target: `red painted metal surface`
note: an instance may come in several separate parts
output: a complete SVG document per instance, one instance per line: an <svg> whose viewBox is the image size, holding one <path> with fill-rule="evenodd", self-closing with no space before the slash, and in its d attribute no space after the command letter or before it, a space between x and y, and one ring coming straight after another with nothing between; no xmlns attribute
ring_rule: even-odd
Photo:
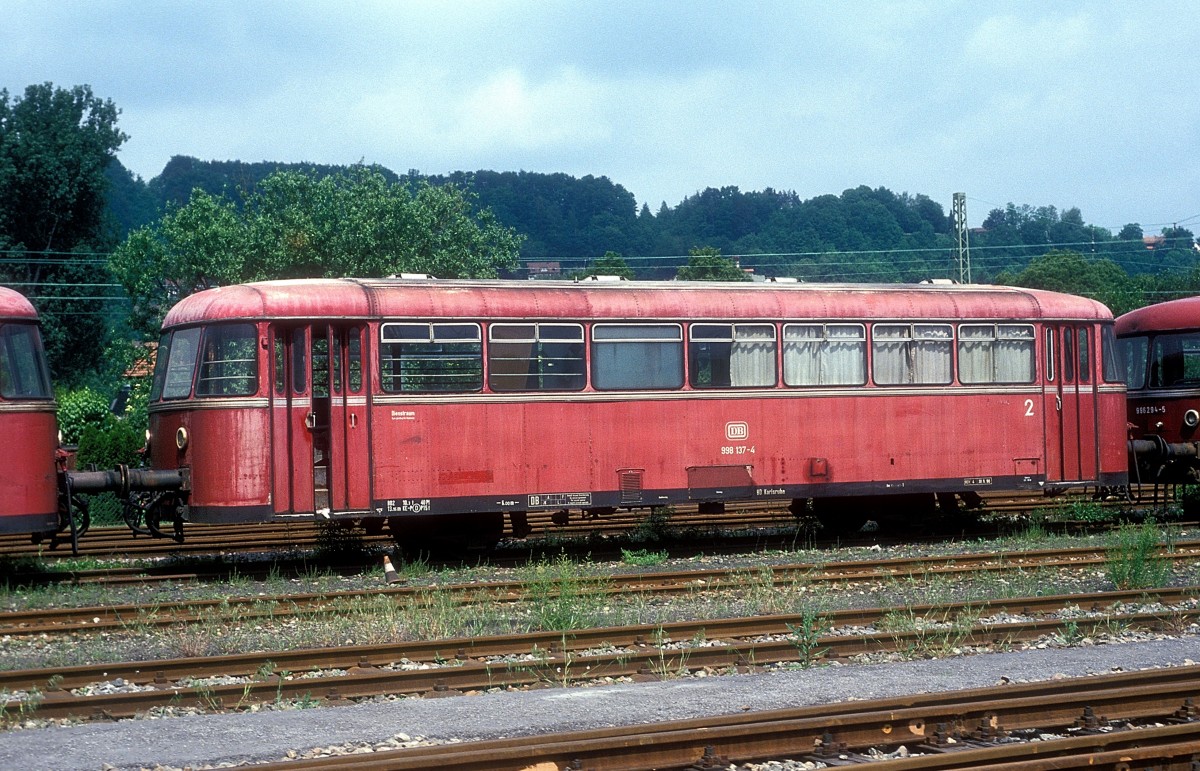
<svg viewBox="0 0 1200 771"><path fill-rule="evenodd" d="M1036 290L980 286L734 285L667 283L591 284L346 279L273 282L208 290L179 302L164 321L165 331L237 320L255 323L259 361L255 393L219 399L192 398L151 404L153 466L191 470L190 517L197 520L251 520L290 515L406 516L439 513L644 505L692 500L757 499L998 489L1125 481L1124 387L1102 380L1100 331L1112 319L1105 306L1087 299ZM942 386L704 389L605 392L588 385L572 392L493 392L485 384L479 392L450 394L384 394L378 363L380 324L387 321L450 319L477 322L547 320L561 322L662 321L676 322L752 320L776 325L796 321L1018 321L1035 326L1037 369L1035 382L1001 386ZM1047 335L1083 340L1088 367L1087 378L1047 378ZM298 387L291 381L292 352L310 350L317 339L334 353ZM313 398L313 378L329 383L327 395ZM362 332L358 355L349 348L354 330ZM186 427L188 446L177 450L175 436Z"/></svg>
<svg viewBox="0 0 1200 771"><path fill-rule="evenodd" d="M1120 316L1115 320L1115 331L1119 338L1139 333L1192 330L1200 328L1200 296L1180 299L1140 308Z"/></svg>
<svg viewBox="0 0 1200 771"><path fill-rule="evenodd" d="M18 319L35 321L39 318L31 303L21 294L8 288L0 287L0 320Z"/></svg>
<svg viewBox="0 0 1200 771"><path fill-rule="evenodd" d="M862 317L882 319L1112 319L1104 305L1087 298L1029 289L1000 287L926 285L690 284L667 282L579 283L503 282L319 279L265 282L212 289L185 298L172 308L164 322L164 329L220 319L456 318L515 319L841 319Z"/></svg>

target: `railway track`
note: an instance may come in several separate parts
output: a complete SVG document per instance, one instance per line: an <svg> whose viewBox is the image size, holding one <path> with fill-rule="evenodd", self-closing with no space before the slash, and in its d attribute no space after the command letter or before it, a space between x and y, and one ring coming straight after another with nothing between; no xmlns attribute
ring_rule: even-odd
<svg viewBox="0 0 1200 771"><path fill-rule="evenodd" d="M128 718L156 707L192 707L212 711L245 709L265 702L292 700L332 703L383 695L410 694L446 695L492 688L520 688L614 679L669 679L697 671L720 672L790 663L798 667L875 652L1009 646L1054 635L1085 635L1106 630L1169 627L1174 631L1191 627L1200 616L1200 587L1181 588L839 611L822 616L817 629L813 616L800 614L454 639L375 646L349 646L312 650L262 652L232 656L119 663L0 672L0 688L11 695L3 710L9 719L35 712L40 718ZM898 615L914 622L903 628L887 623Z"/></svg>
<svg viewBox="0 0 1200 771"><path fill-rule="evenodd" d="M984 768L1002 771L1057 769L1194 769L1200 748L1200 730L1195 699L1200 692L1200 667L1184 668L968 690L607 729L379 751L338 757L325 756L261 765L265 769L341 768L402 770L436 768L452 771L515 771L533 769L573 769L595 771L640 771L652 769L686 769L693 771L741 768L751 762L779 761L806 762L818 767L868 764L878 771Z"/></svg>
<svg viewBox="0 0 1200 771"><path fill-rule="evenodd" d="M440 585L383 586L377 589L159 602L149 606L129 604L0 611L0 635L95 634L124 629L226 620L245 623L260 619L275 619L339 612L352 602L385 601L414 609L432 603L510 603L528 600L534 587L529 582L513 580ZM854 584L1038 570L1102 570L1108 559L1105 548L1083 547L997 554L962 554L830 563L802 563L743 568L691 569L674 572L644 572L595 577L586 588L590 594L618 597L635 594L660 596L742 590L751 582L776 586ZM1200 559L1200 540L1177 542L1161 556L1180 563Z"/></svg>
<svg viewBox="0 0 1200 771"><path fill-rule="evenodd" d="M184 525L185 542L145 537L134 537L126 527L94 527L79 541L80 556L121 559L148 559L184 555L209 555L314 550L329 538L327 524L308 520L295 520L246 525ZM530 534L517 540L506 518L503 538L520 541L628 534L646 523L650 509L633 509L595 518L549 511L529 512ZM674 530L706 532L747 528L795 528L797 521L784 500L774 504L729 503L724 513L702 513L694 506L674 508L667 525ZM1036 496L984 495L986 513L1015 517L1037 511L1067 511L1093 499L1086 491L1073 491L1054 497ZM73 558L68 543L32 542L28 536L0 534L0 554L10 557L33 557L52 560ZM1143 485L1135 488L1133 500L1099 502L1105 508L1156 507L1169 503L1168 490ZM388 532L373 533L356 526L351 532L365 544L388 548L395 544Z"/></svg>

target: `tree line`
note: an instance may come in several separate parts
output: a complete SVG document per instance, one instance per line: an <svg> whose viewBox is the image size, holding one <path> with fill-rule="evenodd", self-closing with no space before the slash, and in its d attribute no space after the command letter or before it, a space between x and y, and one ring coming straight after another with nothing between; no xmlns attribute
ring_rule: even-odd
<svg viewBox="0 0 1200 771"><path fill-rule="evenodd" d="M123 168L115 156L128 137L117 128L119 109L84 86L65 89L46 83L28 87L22 96L0 91L0 281L30 295L42 316L55 378L72 383L118 376L138 349L129 342L154 338L160 318L177 298L209 286L269 278L354 275L366 277L413 271L447 277L574 277L604 273L635 279L748 279L753 276L791 276L807 281L906 281L958 277L955 227L941 204L927 196L864 186L806 199L791 191L709 188L654 211L608 177L479 170L435 177L374 166L217 162L177 156L147 182ZM1119 313L1144 304L1200 292L1195 235L1181 226L1148 235L1134 222L1115 233L1086 223L1079 209L1009 204L992 210L970 234L972 280L1048 288L1096 297Z"/></svg>

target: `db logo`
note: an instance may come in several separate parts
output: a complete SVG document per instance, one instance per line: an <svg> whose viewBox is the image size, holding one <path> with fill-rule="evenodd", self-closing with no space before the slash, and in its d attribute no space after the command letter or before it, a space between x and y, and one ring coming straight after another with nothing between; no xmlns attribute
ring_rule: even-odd
<svg viewBox="0 0 1200 771"><path fill-rule="evenodd" d="M748 438L748 423L738 421L736 422L730 422L726 424L725 431L727 440L744 440Z"/></svg>

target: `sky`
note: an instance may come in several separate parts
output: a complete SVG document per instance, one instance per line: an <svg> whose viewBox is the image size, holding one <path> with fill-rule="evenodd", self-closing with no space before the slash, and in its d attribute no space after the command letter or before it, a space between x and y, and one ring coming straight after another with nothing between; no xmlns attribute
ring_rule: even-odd
<svg viewBox="0 0 1200 771"><path fill-rule="evenodd" d="M1080 209L1085 222L1117 230L1134 221L1150 234L1177 223L1200 232L1200 54L1200 3L1184 0L1016 2L743 0L659 2L655 0L377 1L0 0L0 86L16 97L32 84L85 85L120 108L119 127L130 137L117 154L123 164L148 182L177 154L212 160L379 164L395 171L434 174L480 169L605 176L656 211L712 186L791 191L806 199L863 185L928 196L950 211L953 193L965 192L968 224L978 227L991 209L1009 204Z"/></svg>

